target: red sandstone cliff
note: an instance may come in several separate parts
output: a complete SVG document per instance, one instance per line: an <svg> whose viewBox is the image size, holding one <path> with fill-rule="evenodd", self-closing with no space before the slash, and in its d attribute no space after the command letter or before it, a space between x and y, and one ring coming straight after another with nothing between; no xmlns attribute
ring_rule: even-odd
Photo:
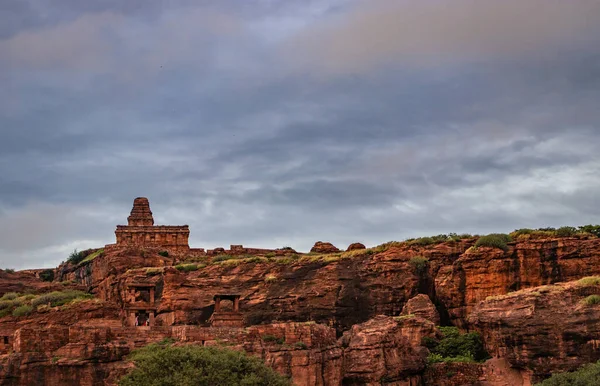
<svg viewBox="0 0 600 386"><path fill-rule="evenodd" d="M290 375L300 385L378 384L403 385L455 385L464 384L501 385L521 377L523 384L558 370L572 369L581 364L600 358L599 339L600 322L595 308L582 306L581 300L596 291L596 286L584 287L573 284L522 290L555 282L575 280L600 273L600 239L559 238L512 243L507 251L486 248L470 249L475 239L427 246L396 245L378 253L371 250L358 250L349 255L305 256L297 260L266 258L243 262L232 261L208 265L192 272L179 271L172 266L175 258L161 256L158 249L112 248L93 260L77 266L65 265L58 269L56 283L44 283L31 274L7 273L0 277L0 290L22 292L28 290L43 292L60 288L58 281L71 280L92 291L101 302L89 301L68 308L34 312L27 318L0 317L0 333L10 338L0 362L0 384L95 385L112 384L129 366L123 357L133 348L171 336L183 342L214 343L228 341L234 346L260 356L280 372ZM408 300L420 293L429 296L435 305L442 324L452 323L463 328L481 331L490 354L506 360L511 369L498 367L497 362L489 364L425 366L426 349L420 345L420 337L434 333L434 324L419 317L425 315L437 318L431 307L415 301L402 312ZM123 327L126 317L123 313L130 286L136 283L151 284L156 291L156 327ZM235 293L241 295L242 311L248 330L233 329L216 331L204 326L214 310L213 296L220 293ZM279 336L286 343L274 345L261 339L265 335ZM417 269L410 261L417 256L428 259L424 269ZM443 371L456 374L456 379L436 379ZM486 299L491 296L507 295L511 296Z"/></svg>

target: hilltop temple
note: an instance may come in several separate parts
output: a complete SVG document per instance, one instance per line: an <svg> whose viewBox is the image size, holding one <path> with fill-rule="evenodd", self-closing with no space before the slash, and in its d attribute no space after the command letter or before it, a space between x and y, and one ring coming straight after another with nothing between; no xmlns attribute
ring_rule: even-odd
<svg viewBox="0 0 600 386"><path fill-rule="evenodd" d="M128 219L128 225L117 225L116 233L117 246L142 246L159 247L171 252L179 253L186 252L190 250L188 242L189 234L189 225L176 226L154 225L154 221L148 199L144 197L139 197L134 200L133 208Z"/></svg>

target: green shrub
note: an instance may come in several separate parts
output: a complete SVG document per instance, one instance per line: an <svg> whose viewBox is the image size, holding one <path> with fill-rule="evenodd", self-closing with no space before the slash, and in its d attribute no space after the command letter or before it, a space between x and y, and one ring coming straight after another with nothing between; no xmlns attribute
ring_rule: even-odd
<svg viewBox="0 0 600 386"><path fill-rule="evenodd" d="M12 313L13 316L16 317L24 316L28 315L33 311L33 307L30 305L21 305L13 310Z"/></svg>
<svg viewBox="0 0 600 386"><path fill-rule="evenodd" d="M587 297L583 300L583 303L586 305L593 305L600 304L600 295L595 294Z"/></svg>
<svg viewBox="0 0 600 386"><path fill-rule="evenodd" d="M157 253L159 254L159 255L163 257L169 257L169 252L167 251L161 251Z"/></svg>
<svg viewBox="0 0 600 386"><path fill-rule="evenodd" d="M565 226L558 228L556 231L556 235L560 237L569 237L574 236L577 232L577 228L569 226Z"/></svg>
<svg viewBox="0 0 600 386"><path fill-rule="evenodd" d="M13 300L20 296L20 294L15 292L7 292L9 293L5 293L0 299L1 300Z"/></svg>
<svg viewBox="0 0 600 386"><path fill-rule="evenodd" d="M597 386L600 378L600 361L595 363L589 364L583 366L575 372L563 373L554 374L549 378L540 383L536 384L536 386Z"/></svg>
<svg viewBox="0 0 600 386"><path fill-rule="evenodd" d="M13 273L16 271L13 269L5 269L3 270L7 273Z"/></svg>
<svg viewBox="0 0 600 386"><path fill-rule="evenodd" d="M260 359L241 352L219 347L207 347L195 345L177 346L152 344L141 349L135 350L129 358L135 363L135 368L118 382L119 386L177 386L181 385L208 386L223 385L258 386L291 386L290 380L279 374L263 363Z"/></svg>
<svg viewBox="0 0 600 386"><path fill-rule="evenodd" d="M0 318L8 316L12 314L12 309L10 308L6 308L1 310L0 311Z"/></svg>
<svg viewBox="0 0 600 386"><path fill-rule="evenodd" d="M482 361L488 358L488 355L484 348L482 339L479 333L475 332L465 333L461 333L457 327L439 327L443 339L436 339L428 337L423 338L422 342L431 352L430 361L445 362L465 362Z"/></svg>
<svg viewBox="0 0 600 386"><path fill-rule="evenodd" d="M178 264L180 265L176 265L175 268L180 271L187 272L195 271L198 270L198 265L196 264Z"/></svg>
<svg viewBox="0 0 600 386"><path fill-rule="evenodd" d="M417 274L420 275L426 272L428 266L429 260L426 258L422 256L413 256L409 261L409 263L414 269Z"/></svg>
<svg viewBox="0 0 600 386"><path fill-rule="evenodd" d="M78 252L76 248L69 256L67 260L67 262L72 264L75 265L79 263L86 257L83 252Z"/></svg>
<svg viewBox="0 0 600 386"><path fill-rule="evenodd" d="M511 236L504 234L490 234L485 236L480 237L475 244L475 248L482 247L489 247L501 249L506 252L508 249L508 242L512 241Z"/></svg>
<svg viewBox="0 0 600 386"><path fill-rule="evenodd" d="M270 253L266 253L265 256L265 257L270 258L272 258L276 256L276 253L274 252L268 252Z"/></svg>
<svg viewBox="0 0 600 386"><path fill-rule="evenodd" d="M31 305L35 307L40 306L38 305L48 304L52 307L60 306L68 303L76 299L88 299L93 298L93 295L86 293L82 291L72 290L67 290L63 291L56 291L49 293L41 295L31 301Z"/></svg>
<svg viewBox="0 0 600 386"><path fill-rule="evenodd" d="M268 335L268 334L262 336L262 340L265 342L273 342L278 344L282 344L285 342L284 338L277 337L273 335Z"/></svg>
<svg viewBox="0 0 600 386"><path fill-rule="evenodd" d="M298 349L304 350L307 349L307 345L303 342L297 342L293 345Z"/></svg>
<svg viewBox="0 0 600 386"><path fill-rule="evenodd" d="M213 263L220 262L228 260L237 259L237 257L229 255L219 255L217 256L212 258L212 261Z"/></svg>
<svg viewBox="0 0 600 386"><path fill-rule="evenodd" d="M39 276L42 281L51 282L54 280L54 271L51 269L47 269L41 272L40 272Z"/></svg>
<svg viewBox="0 0 600 386"><path fill-rule="evenodd" d="M578 232L583 233L588 233L593 235L597 237L600 237L600 225L593 225L589 225L579 226L578 228Z"/></svg>
<svg viewBox="0 0 600 386"><path fill-rule="evenodd" d="M409 243L410 245L425 246L431 245L436 243L436 241L434 238L430 237L420 237L422 238L417 238L410 241Z"/></svg>

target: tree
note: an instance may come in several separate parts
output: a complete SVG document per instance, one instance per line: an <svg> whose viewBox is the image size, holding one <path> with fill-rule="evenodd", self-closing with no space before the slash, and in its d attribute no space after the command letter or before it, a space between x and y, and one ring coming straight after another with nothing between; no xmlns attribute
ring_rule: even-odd
<svg viewBox="0 0 600 386"><path fill-rule="evenodd" d="M561 373L554 374L549 378L538 384L535 386L594 386L598 385L598 381L600 378L600 361L595 363L589 364L583 366L575 372Z"/></svg>
<svg viewBox="0 0 600 386"><path fill-rule="evenodd" d="M223 348L197 346L199 345L172 346L168 344L153 344L134 351L130 357L135 364L135 368L120 380L119 386L213 386L217 385L264 386L291 386L290 380L274 371L263 363L260 359L246 355L245 353Z"/></svg>

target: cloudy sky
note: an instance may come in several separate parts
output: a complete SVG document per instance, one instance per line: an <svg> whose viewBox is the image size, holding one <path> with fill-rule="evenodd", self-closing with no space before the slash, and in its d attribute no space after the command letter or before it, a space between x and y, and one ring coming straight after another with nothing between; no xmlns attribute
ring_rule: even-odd
<svg viewBox="0 0 600 386"><path fill-rule="evenodd" d="M222 0L218 1L176 0L1 0L0 5L0 268L52 267L63 261L74 248L83 249L114 242L114 225L125 223L135 196L148 196L158 224L190 224L192 246L209 248L234 244L262 247L290 246L306 252L316 240L330 241L342 248L357 240L369 245L410 237L452 232L488 233L518 228L600 223L600 0Z"/></svg>

